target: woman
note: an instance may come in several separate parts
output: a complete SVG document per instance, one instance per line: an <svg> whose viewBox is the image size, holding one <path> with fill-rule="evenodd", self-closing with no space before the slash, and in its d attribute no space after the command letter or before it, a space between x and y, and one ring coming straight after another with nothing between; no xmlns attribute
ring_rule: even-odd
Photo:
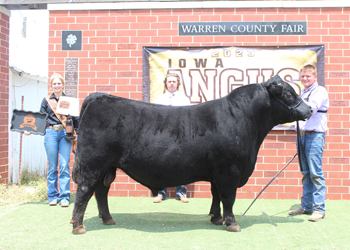
<svg viewBox="0 0 350 250"><path fill-rule="evenodd" d="M44 144L49 164L47 176L48 188L47 192L48 196L49 205L54 206L59 203L62 207L68 207L70 203L70 174L69 165L72 142L65 139L66 135L66 116L57 114L56 109L60 97L65 95L63 91L65 85L64 80L60 74L54 73L51 77L51 85L53 92L51 95L44 98L41 104L40 112L48 115L46 124L47 126L44 140ZM72 117L74 128L77 131L79 123L78 117ZM58 175L57 166L59 162L60 173L59 178L60 194L57 186ZM30 135L29 131L24 134Z"/></svg>

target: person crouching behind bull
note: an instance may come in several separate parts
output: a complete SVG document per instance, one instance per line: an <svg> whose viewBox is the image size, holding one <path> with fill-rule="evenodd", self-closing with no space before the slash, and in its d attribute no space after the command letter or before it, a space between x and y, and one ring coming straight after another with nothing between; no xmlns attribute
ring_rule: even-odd
<svg viewBox="0 0 350 250"><path fill-rule="evenodd" d="M48 115L46 123L46 132L44 140L44 144L49 164L47 178L48 188L47 186L48 201L50 206L54 206L59 203L62 207L68 207L70 203L70 169L69 171L70 154L72 145L72 141L66 139L66 124L67 116L56 114L56 110L60 96L65 96L63 91L65 83L63 78L60 74L54 73L51 77L50 81L53 92L50 96L43 98L41 105L40 112ZM79 117L72 117L74 128L77 131L79 124ZM57 166L59 162L60 173L59 178L60 193L57 186L58 175ZM30 133L25 130L24 135L30 135Z"/></svg>
<svg viewBox="0 0 350 250"><path fill-rule="evenodd" d="M154 103L159 104L173 106L183 106L190 105L190 101L188 97L178 91L181 84L180 77L174 73L170 73L166 75L164 81L164 85L165 93L161 95L156 99ZM183 185L175 187L175 191L178 200L185 203L189 202L186 196L187 194L187 188ZM160 191L156 197L153 202L155 203L159 203L166 199L167 189L166 187L164 190Z"/></svg>

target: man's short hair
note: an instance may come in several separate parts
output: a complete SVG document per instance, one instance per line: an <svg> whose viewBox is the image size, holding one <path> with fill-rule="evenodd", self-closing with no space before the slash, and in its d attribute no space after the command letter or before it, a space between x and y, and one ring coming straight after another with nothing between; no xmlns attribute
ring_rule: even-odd
<svg viewBox="0 0 350 250"><path fill-rule="evenodd" d="M181 84L181 80L178 74L174 73L168 73L165 77L164 82L163 80L164 84L164 88L167 89L167 84L166 86L167 78L170 77L176 77L177 79L177 84L178 82L177 89L178 90Z"/></svg>
<svg viewBox="0 0 350 250"><path fill-rule="evenodd" d="M300 70L300 73L304 71L306 72L308 71L313 73L313 75L317 75L317 70L315 66L311 64L306 64L308 65L304 65Z"/></svg>

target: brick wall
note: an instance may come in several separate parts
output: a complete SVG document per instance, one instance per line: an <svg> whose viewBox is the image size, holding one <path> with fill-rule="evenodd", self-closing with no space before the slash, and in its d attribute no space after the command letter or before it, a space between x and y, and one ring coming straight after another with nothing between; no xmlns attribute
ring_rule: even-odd
<svg viewBox="0 0 350 250"><path fill-rule="evenodd" d="M138 100L142 100L142 46L209 46L256 45L260 46L279 45L309 45L324 44L326 53L325 58L325 77L330 99L329 120L329 130L327 135L323 162L327 188L327 199L350 199L349 188L350 184L349 143L350 114L349 97L350 78L339 78L331 72L350 72L350 33L350 8L287 8L177 9L116 10L86 11L50 11L49 63L49 76L54 72L64 73L64 60L68 57L79 57L79 73L78 96L81 103L85 97L96 91L100 91L119 96ZM178 36L178 22L186 21L308 21L308 35L299 36ZM271 179L291 158L295 153L295 131L271 131L260 148L256 169L246 186L239 189L237 198L254 198ZM271 199L300 199L302 190L301 175L298 169L297 158L285 171L269 186L261 197ZM110 195L121 196L151 196L150 191L127 176L118 169L116 178L111 187ZM83 51L61 51L61 30L83 30ZM199 182L188 186L188 197L211 197L210 184L206 182ZM174 189L170 188L168 195L174 198ZM74 190L76 184L71 184Z"/></svg>
<svg viewBox="0 0 350 250"><path fill-rule="evenodd" d="M4 183L8 184L8 156L9 126L8 127L9 121L9 108L8 104L9 100L9 16L11 12L0 6L0 177L0 184Z"/></svg>

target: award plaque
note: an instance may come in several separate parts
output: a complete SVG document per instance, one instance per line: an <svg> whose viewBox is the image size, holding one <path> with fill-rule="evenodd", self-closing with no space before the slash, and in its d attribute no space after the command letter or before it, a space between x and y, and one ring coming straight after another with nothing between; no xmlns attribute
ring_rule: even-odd
<svg viewBox="0 0 350 250"><path fill-rule="evenodd" d="M47 114L45 113L34 112L14 109L13 114L10 131L22 132L27 131L31 133L32 134L41 135L45 135L46 133L46 124Z"/></svg>

